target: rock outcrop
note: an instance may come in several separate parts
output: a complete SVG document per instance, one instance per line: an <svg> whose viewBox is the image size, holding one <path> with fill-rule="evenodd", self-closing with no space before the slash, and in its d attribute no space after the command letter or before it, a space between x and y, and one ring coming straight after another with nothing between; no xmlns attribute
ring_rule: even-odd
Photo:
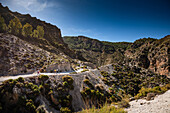
<svg viewBox="0 0 170 113"><path fill-rule="evenodd" d="M158 40L156 39L150 39L152 38L146 39L140 39L134 42L134 44L125 51L125 56L129 58L130 60L129 64L134 65L148 69L155 73L159 73L158 74L170 76L170 61L169 63L170 54L169 50L170 44L170 36L167 36L163 38Z"/></svg>

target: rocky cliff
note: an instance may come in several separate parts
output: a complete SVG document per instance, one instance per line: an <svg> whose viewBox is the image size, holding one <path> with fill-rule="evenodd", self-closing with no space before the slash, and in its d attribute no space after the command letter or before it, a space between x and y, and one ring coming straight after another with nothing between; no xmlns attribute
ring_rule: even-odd
<svg viewBox="0 0 170 113"><path fill-rule="evenodd" d="M149 39L143 38L145 39L140 39L134 42L125 52L125 56L129 58L131 66L132 65L134 65L142 67L146 69L152 70L151 71L159 74L164 75L170 76L170 64L169 60L170 56L170 36L167 36L165 37L158 40L158 39L147 38Z"/></svg>

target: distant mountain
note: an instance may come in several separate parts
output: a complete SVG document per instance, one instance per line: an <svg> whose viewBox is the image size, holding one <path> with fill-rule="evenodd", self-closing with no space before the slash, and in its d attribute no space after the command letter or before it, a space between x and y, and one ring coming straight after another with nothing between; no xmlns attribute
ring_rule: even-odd
<svg viewBox="0 0 170 113"><path fill-rule="evenodd" d="M98 66L114 63L118 62L122 62L124 58L124 52L126 49L131 43L125 42L112 43L110 42L104 42L94 39L93 39L86 37L83 36L73 37L66 36L62 38L64 39L64 40L68 45L71 49L76 50L79 54L83 54L82 55L86 60L95 64Z"/></svg>
<svg viewBox="0 0 170 113"><path fill-rule="evenodd" d="M67 43L70 48L76 51L83 56L86 60L95 64L98 66L104 65L112 63L118 63L142 67L142 68L149 69L154 72L160 74L170 76L170 72L169 74L170 68L169 66L170 64L169 60L170 56L170 35L167 36L158 40L159 39L149 38L145 38L137 40L133 43L125 42L106 42L97 40L82 36L74 37L67 36L63 37L63 38L66 44Z"/></svg>

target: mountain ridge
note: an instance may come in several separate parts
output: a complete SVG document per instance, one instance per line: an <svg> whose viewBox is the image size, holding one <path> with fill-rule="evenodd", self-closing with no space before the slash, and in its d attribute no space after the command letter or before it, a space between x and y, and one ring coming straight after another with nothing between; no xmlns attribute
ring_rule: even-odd
<svg viewBox="0 0 170 113"><path fill-rule="evenodd" d="M132 43L126 42L112 42L100 41L96 39L92 39L87 37L81 36L69 36L63 37L65 42L66 43L67 43L70 48L78 52L88 61L93 63L98 66L105 65L111 63L118 63L120 62L129 65L134 65L148 69L150 69L154 72L167 75L168 76L170 76L169 73L169 66L170 50L169 45L170 47L170 35L168 35L163 38L159 39L149 38L138 39ZM163 61L162 62L161 60L159 64L157 64L158 71L157 69L154 70L152 65L154 65L157 60L158 63L157 59L160 54ZM167 65L162 69L161 70L161 65ZM151 54L155 56L152 60ZM160 52L158 56L156 53ZM160 48L162 52L159 51Z"/></svg>

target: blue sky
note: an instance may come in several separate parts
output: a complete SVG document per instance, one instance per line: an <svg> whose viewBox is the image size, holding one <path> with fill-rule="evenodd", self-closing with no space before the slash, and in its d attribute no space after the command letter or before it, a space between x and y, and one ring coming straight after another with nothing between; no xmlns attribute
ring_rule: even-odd
<svg viewBox="0 0 170 113"><path fill-rule="evenodd" d="M12 11L17 11L23 14L27 14L28 13L35 17L36 17L47 22L55 25L60 28L63 36L75 36L82 35L104 41L118 42L119 41L127 41L131 42L137 39L146 37L161 38L167 35L170 35L170 0L0 0L0 1L4 6L8 6Z"/></svg>

